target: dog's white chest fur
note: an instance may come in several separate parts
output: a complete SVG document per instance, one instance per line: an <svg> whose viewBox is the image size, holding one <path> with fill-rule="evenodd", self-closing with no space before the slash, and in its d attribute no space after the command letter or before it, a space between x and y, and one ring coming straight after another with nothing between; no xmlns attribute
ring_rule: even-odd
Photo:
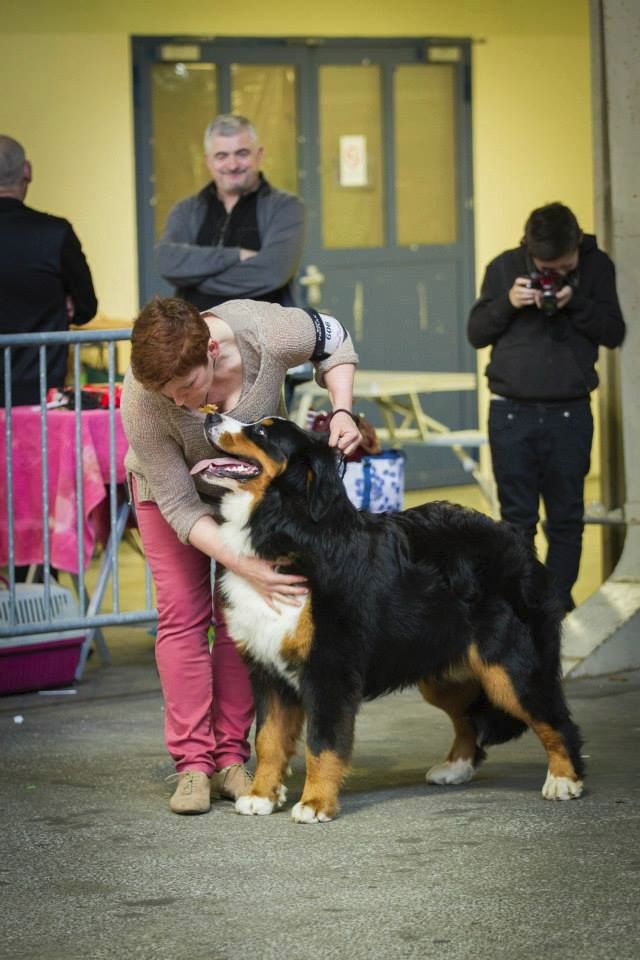
<svg viewBox="0 0 640 960"><path fill-rule="evenodd" d="M221 584L225 602L225 611L228 630L235 642L245 648L252 659L279 673L285 680L297 689L298 679L296 672L281 654L283 642L296 631L303 607L283 606L277 611L273 610L260 595L245 579L226 569ZM236 552L254 556L247 523L253 501L250 494L242 492L225 498L223 502L222 513L226 522L221 525L221 535L225 543Z"/></svg>

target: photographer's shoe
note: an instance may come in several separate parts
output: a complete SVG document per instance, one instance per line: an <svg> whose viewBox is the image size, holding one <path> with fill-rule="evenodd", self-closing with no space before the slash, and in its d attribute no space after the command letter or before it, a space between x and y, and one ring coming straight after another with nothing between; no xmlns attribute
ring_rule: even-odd
<svg viewBox="0 0 640 960"><path fill-rule="evenodd" d="M253 783L253 779L242 763L236 763L228 766L215 773L212 778L211 785L212 791L218 794L222 798L234 801L239 797L250 793Z"/></svg>
<svg viewBox="0 0 640 960"><path fill-rule="evenodd" d="M211 802L211 780L204 772L196 770L188 770L177 774L178 782L176 789L169 802L170 809L175 813L188 815L205 813L210 810Z"/></svg>

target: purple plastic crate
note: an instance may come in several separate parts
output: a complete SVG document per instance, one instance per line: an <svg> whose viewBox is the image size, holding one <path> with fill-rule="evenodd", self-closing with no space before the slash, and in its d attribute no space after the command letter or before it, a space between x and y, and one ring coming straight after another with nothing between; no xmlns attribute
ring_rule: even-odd
<svg viewBox="0 0 640 960"><path fill-rule="evenodd" d="M8 590L0 589L0 625L10 630L13 622L21 625L34 624L48 624L49 632L0 638L0 695L57 687L71 684L74 680L84 638L83 634L77 635L75 630L62 630L63 622L79 615L77 603L71 592L55 583L50 584L49 599L47 604L43 584L15 584L15 609L11 611L11 596Z"/></svg>
<svg viewBox="0 0 640 960"><path fill-rule="evenodd" d="M40 642L34 642L17 646L0 646L0 695L4 695L65 686L73 683L84 637L80 636Z"/></svg>

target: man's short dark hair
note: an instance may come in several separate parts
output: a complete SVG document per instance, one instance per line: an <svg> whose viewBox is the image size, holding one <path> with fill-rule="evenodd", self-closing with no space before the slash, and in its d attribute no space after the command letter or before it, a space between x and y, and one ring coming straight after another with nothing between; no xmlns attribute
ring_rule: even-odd
<svg viewBox="0 0 640 960"><path fill-rule="evenodd" d="M582 231L574 214L568 207L558 202L554 202L533 210L526 223L523 241L530 255L542 261L551 261L573 252L577 249L582 238Z"/></svg>

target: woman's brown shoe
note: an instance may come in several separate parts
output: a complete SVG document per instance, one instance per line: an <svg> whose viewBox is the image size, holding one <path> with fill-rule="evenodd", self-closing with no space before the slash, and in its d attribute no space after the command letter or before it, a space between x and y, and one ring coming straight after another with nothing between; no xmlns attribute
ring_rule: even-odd
<svg viewBox="0 0 640 960"><path fill-rule="evenodd" d="M199 814L209 812L211 804L211 780L204 772L196 770L187 770L178 774L178 783L176 789L169 802L170 809L176 814Z"/></svg>
<svg viewBox="0 0 640 960"><path fill-rule="evenodd" d="M236 763L228 766L215 773L212 778L212 791L219 794L222 798L235 801L239 797L250 793L253 783L253 779L242 763Z"/></svg>

